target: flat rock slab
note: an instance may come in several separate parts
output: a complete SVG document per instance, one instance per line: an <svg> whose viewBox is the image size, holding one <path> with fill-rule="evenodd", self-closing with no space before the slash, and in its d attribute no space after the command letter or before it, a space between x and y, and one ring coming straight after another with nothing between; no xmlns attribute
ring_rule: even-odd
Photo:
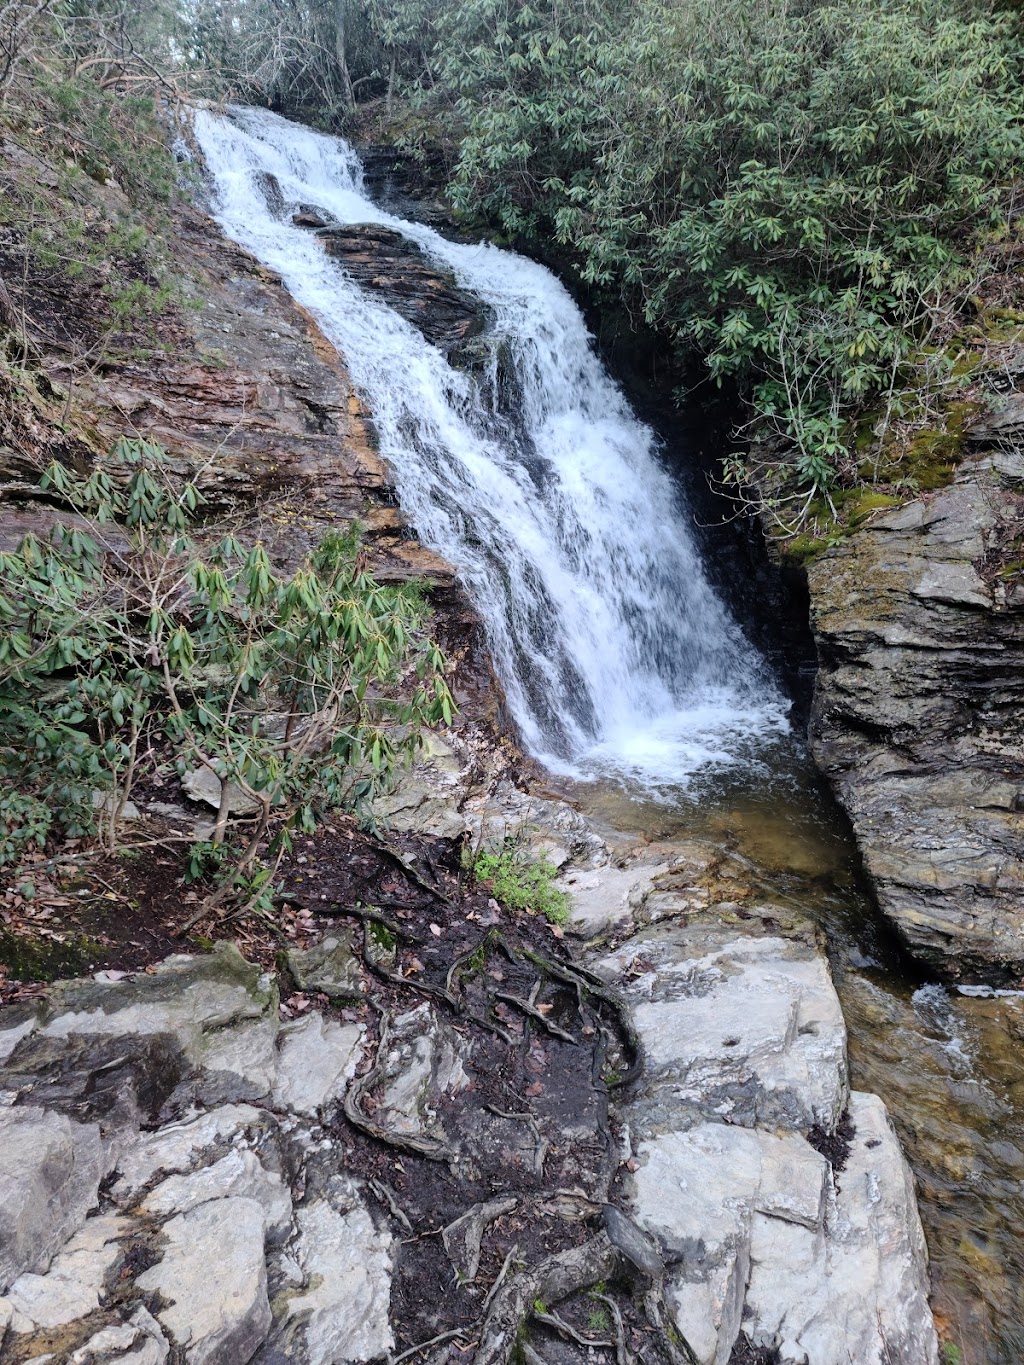
<svg viewBox="0 0 1024 1365"><path fill-rule="evenodd" d="M265 1213L261 1205L251 1198L229 1198L203 1204L170 1220L163 1228L165 1247L162 1259L137 1279L138 1288L160 1294L163 1305L156 1314L170 1339L183 1353L187 1365L246 1365L270 1330L271 1319L264 1254Z"/></svg>
<svg viewBox="0 0 1024 1365"><path fill-rule="evenodd" d="M730 936L728 929L714 935L670 923L645 931L593 965L602 977L622 989L645 1047L647 1067L637 1100L629 1108L640 1132L666 1124L676 1127L684 1114L694 1122L706 1117L744 1126L767 1125L805 1131L816 1125L834 1132L847 1100L846 1032L840 1007L824 957L803 941L774 937Z"/></svg>

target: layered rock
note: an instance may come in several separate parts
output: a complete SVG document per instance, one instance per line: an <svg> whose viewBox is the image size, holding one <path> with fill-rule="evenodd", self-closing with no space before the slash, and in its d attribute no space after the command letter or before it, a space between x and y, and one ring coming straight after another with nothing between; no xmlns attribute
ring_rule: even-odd
<svg viewBox="0 0 1024 1365"><path fill-rule="evenodd" d="M272 982L227 945L208 957L175 956L134 980L63 982L39 1006L0 1014L0 1096L0 1176L4 1195L0 1234L0 1324L3 1359L57 1358L81 1365L115 1361L159 1365L172 1358L193 1365L242 1365L264 1351L268 1361L376 1360L389 1349L390 1234L378 1231L365 1205L362 1182L348 1180L307 1194L303 1153L331 1145L321 1125L339 1106L360 1058L363 1028L313 1016L296 1023L281 1023Z"/></svg>
<svg viewBox="0 0 1024 1365"><path fill-rule="evenodd" d="M620 1112L632 1154L624 1195L636 1222L656 1241L666 1267L665 1292L678 1331L700 1365L724 1365L748 1348L787 1365L926 1365L937 1360L937 1337L928 1304L927 1254L911 1176L881 1099L849 1090L844 1018L814 929L790 908L759 902L718 849L693 844L638 849L616 859L615 892L596 915L592 896L602 868L582 877L568 870L563 882L576 901L574 920L578 933L628 935L613 951L596 950L592 965L605 981L621 986L644 1050L646 1068Z"/></svg>
<svg viewBox="0 0 1024 1365"><path fill-rule="evenodd" d="M484 331L488 318L487 309L478 298L459 288L452 273L430 261L418 244L394 230L374 223L324 227L319 233L329 254L342 262L346 271L363 287L379 295L394 310L419 330L431 344L450 354Z"/></svg>
<svg viewBox="0 0 1024 1365"><path fill-rule="evenodd" d="M964 462L951 486L880 514L809 566L808 577L820 666L810 730L813 752L848 812L881 907L915 952L950 974L987 975L1004 967L1016 974L1024 968L1024 584L1013 568L1024 529L1024 461L1018 449L982 451ZM1007 430L1008 414L999 414L973 431L979 445Z"/></svg>

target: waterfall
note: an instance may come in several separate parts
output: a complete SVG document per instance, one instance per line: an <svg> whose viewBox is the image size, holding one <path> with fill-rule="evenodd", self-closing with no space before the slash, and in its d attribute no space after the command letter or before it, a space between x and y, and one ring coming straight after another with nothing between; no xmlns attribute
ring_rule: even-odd
<svg viewBox="0 0 1024 1365"><path fill-rule="evenodd" d="M261 110L235 108L227 116L196 110L195 130L212 182L214 214L226 233L276 272L343 355L355 384L367 402L405 514L423 541L454 563L487 628L489 647L526 747L551 770L579 778L612 777L667 799L701 770L749 762L768 741L786 730L786 704L706 578L680 493L660 459L657 441L604 370L577 305L546 268L493 245L452 243L434 230L387 214L364 196L359 158L347 144ZM400 231L487 305L493 321L487 336L494 359L490 376L455 367L408 322L351 278L314 235L290 222L297 205L312 205L338 224L377 223ZM514 414L501 411L494 383L497 355L517 397Z"/></svg>

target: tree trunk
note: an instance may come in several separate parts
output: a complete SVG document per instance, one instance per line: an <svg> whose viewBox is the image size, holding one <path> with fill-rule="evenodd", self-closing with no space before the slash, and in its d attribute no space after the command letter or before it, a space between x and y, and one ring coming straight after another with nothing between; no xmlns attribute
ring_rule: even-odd
<svg viewBox="0 0 1024 1365"><path fill-rule="evenodd" d="M347 57L346 24L348 0L336 0L335 15L335 47L345 107L350 110L354 107L355 99Z"/></svg>

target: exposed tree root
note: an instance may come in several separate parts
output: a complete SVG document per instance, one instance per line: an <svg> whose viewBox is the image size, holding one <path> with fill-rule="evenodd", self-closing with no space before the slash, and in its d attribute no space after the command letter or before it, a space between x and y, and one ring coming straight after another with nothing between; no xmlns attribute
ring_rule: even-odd
<svg viewBox="0 0 1024 1365"><path fill-rule="evenodd" d="M621 1265L621 1256L603 1231L583 1245L554 1255L527 1270L508 1278L495 1295L486 1313L474 1365L509 1365L523 1326L538 1300L546 1305L560 1302L570 1295L611 1277Z"/></svg>
<svg viewBox="0 0 1024 1365"><path fill-rule="evenodd" d="M435 1139L409 1134L399 1134L385 1129L368 1116L361 1107L361 1100L382 1077L390 1038L390 1030L386 1016L382 1016L380 1033L375 1064L363 1077L358 1078L349 1085L343 1101L343 1107L346 1118L356 1128L383 1143L415 1153L433 1161L446 1162L454 1158L455 1154L447 1145Z"/></svg>

